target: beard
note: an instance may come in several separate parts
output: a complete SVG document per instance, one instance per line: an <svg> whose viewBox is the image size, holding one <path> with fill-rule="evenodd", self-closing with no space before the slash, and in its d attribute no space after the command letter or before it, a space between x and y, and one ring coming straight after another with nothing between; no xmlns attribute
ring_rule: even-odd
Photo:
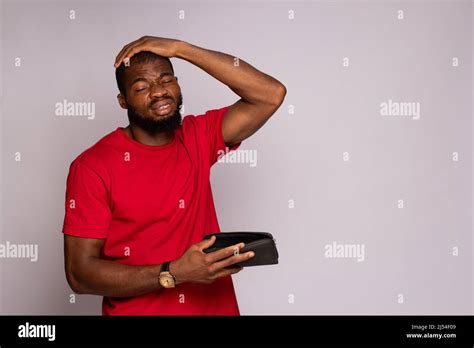
<svg viewBox="0 0 474 348"><path fill-rule="evenodd" d="M144 116L138 113L134 108L129 105L127 110L129 122L140 128L147 133L152 136L160 133L169 133L173 131L181 126L182 118L180 113L180 109L182 104L182 93L178 97L176 111L172 115L166 116L156 119L149 117Z"/></svg>

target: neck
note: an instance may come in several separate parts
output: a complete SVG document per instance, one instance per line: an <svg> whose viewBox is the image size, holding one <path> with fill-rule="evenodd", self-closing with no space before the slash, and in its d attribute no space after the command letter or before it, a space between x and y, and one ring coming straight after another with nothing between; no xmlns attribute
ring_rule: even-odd
<svg viewBox="0 0 474 348"><path fill-rule="evenodd" d="M166 133L166 132L154 134L150 134L138 127L132 124L123 129L128 137L136 141L145 145L158 146L169 144L173 139L174 135L174 131Z"/></svg>

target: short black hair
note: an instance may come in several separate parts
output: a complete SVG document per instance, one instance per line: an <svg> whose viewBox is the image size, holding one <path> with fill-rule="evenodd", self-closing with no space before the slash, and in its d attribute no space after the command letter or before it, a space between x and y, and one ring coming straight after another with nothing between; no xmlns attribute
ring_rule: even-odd
<svg viewBox="0 0 474 348"><path fill-rule="evenodd" d="M174 74L173 66L169 58L158 55L152 52L146 51L140 51L140 52L132 56L129 62L130 64L134 64L147 63L158 59L161 60L167 60L171 68L172 73ZM126 96L126 91L124 81L124 75L127 68L123 62L116 68L115 73L118 88L120 92L123 96Z"/></svg>

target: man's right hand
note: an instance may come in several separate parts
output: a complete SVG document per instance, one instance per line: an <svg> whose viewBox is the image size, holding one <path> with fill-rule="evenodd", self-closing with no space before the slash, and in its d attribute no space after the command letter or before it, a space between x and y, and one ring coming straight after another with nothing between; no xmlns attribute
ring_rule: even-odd
<svg viewBox="0 0 474 348"><path fill-rule="evenodd" d="M236 254L235 251L243 248L245 243L240 243L209 253L204 253L203 250L213 245L217 237L213 236L211 238L192 245L189 248L180 259L170 262L170 272L176 277L176 284L187 282L202 283L209 284L215 281L216 279L240 272L242 267L235 267L227 269L226 267L249 259L255 255L252 251L242 254Z"/></svg>

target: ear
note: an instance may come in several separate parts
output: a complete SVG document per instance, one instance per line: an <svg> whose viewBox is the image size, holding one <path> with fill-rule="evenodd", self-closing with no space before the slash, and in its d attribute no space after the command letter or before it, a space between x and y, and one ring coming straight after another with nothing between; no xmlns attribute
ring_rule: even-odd
<svg viewBox="0 0 474 348"><path fill-rule="evenodd" d="M127 104L125 98L122 94L119 93L117 96L118 101L120 106L124 109L128 109Z"/></svg>

